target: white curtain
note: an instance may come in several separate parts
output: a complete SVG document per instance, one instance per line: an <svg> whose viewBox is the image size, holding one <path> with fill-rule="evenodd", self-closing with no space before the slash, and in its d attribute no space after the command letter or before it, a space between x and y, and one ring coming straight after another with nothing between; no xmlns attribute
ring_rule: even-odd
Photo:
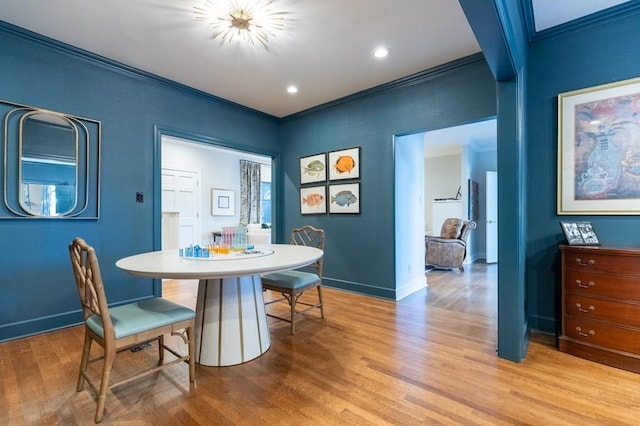
<svg viewBox="0 0 640 426"><path fill-rule="evenodd" d="M261 216L261 196L260 192L261 180L261 164L245 160L240 160L240 177L241 181L240 198L240 224L245 226L250 223L259 223Z"/></svg>

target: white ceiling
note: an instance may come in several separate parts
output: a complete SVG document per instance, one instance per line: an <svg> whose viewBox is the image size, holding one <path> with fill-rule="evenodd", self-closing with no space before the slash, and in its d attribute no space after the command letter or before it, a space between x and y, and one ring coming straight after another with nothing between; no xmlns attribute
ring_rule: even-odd
<svg viewBox="0 0 640 426"><path fill-rule="evenodd" d="M193 7L197 0L0 0L0 19L54 39L277 117L282 117L479 52L480 49L458 1L452 0L273 0L273 7L290 12L287 31L278 32L270 41L268 51L264 47L210 40L211 31L203 22L195 20ZM621 0L532 0L537 29L547 28L616 4ZM371 51L380 44L392 49L385 60L374 59ZM285 91L290 84L298 85L300 91L292 96ZM241 4L248 0L232 0Z"/></svg>

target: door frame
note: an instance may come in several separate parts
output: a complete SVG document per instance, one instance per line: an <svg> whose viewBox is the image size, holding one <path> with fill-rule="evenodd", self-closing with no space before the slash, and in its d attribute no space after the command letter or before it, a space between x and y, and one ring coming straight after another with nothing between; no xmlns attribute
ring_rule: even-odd
<svg viewBox="0 0 640 426"><path fill-rule="evenodd" d="M277 236L279 227L283 220L279 215L280 208L278 195L281 191L281 181L278 177L281 161L280 154L272 151L255 149L235 144L227 143L217 139L173 128L154 125L153 170L153 250L161 250L162 244L161 232L162 226L162 211L161 198L162 176L162 136L168 136L182 139L189 142L209 144L214 147L259 155L271 158L272 202L272 233ZM157 296L162 296L161 280L154 278L153 293Z"/></svg>

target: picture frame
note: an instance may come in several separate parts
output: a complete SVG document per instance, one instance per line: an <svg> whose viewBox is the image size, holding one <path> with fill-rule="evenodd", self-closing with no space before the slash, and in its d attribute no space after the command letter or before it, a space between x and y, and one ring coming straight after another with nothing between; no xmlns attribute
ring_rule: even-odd
<svg viewBox="0 0 640 426"><path fill-rule="evenodd" d="M329 181L347 179L358 179L360 176L360 146L351 148L333 151L329 152L327 164L329 171Z"/></svg>
<svg viewBox="0 0 640 426"><path fill-rule="evenodd" d="M558 94L558 166L557 215L628 215L640 213L640 142L640 129L635 124L634 110L631 106L640 104L640 77L627 80Z"/></svg>
<svg viewBox="0 0 640 426"><path fill-rule="evenodd" d="M326 185L320 186L306 187L300 188L300 211L302 215L317 214L326 214L327 209L326 196Z"/></svg>
<svg viewBox="0 0 640 426"><path fill-rule="evenodd" d="M330 214L359 214L361 201L360 196L360 182L354 183L334 185L329 185L329 197L328 202Z"/></svg>
<svg viewBox="0 0 640 426"><path fill-rule="evenodd" d="M591 222L584 221L574 222L560 221L560 225L568 244L573 245L600 246L600 242L591 223Z"/></svg>
<svg viewBox="0 0 640 426"><path fill-rule="evenodd" d="M300 160L300 182L302 185L310 183L324 182L327 178L327 167L326 154L322 153L299 158Z"/></svg>
<svg viewBox="0 0 640 426"><path fill-rule="evenodd" d="M235 216L235 191L233 190L213 188L211 190L211 214L214 216Z"/></svg>

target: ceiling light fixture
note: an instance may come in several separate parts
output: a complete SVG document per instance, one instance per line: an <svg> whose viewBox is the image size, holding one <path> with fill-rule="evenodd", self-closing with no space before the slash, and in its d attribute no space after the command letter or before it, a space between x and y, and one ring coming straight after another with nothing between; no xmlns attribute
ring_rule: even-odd
<svg viewBox="0 0 640 426"><path fill-rule="evenodd" d="M389 52L389 49L384 47L379 47L374 50L374 56L377 58L383 58L387 56Z"/></svg>
<svg viewBox="0 0 640 426"><path fill-rule="evenodd" d="M194 6L195 19L207 23L212 29L211 39L220 38L221 42L231 42L236 39L249 42L253 45L260 44L268 50L269 38L275 36L277 31L285 30L286 17L290 12L276 10L274 6L277 0L204 0Z"/></svg>

